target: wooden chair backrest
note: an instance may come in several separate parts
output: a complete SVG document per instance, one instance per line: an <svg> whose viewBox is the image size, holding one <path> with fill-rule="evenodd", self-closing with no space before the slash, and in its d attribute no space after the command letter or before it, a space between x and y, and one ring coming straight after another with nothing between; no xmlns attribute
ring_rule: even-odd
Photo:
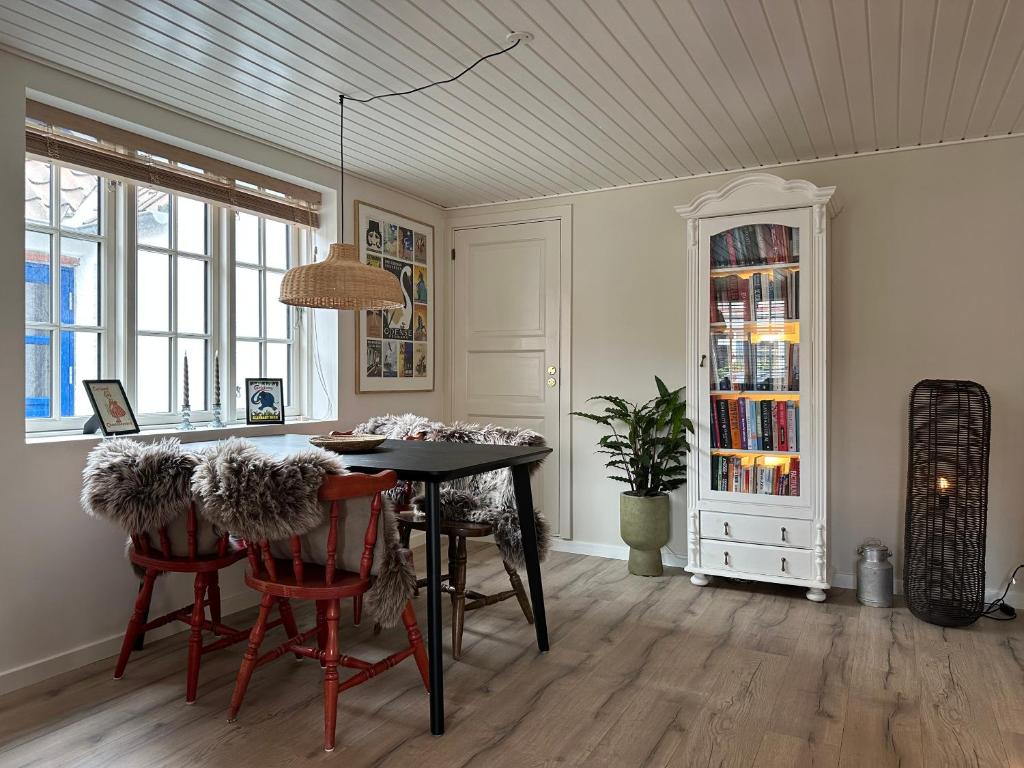
<svg viewBox="0 0 1024 768"><path fill-rule="evenodd" d="M144 530L130 533L130 537L136 551L148 557L157 557L163 559L180 558L186 558L190 560L202 560L198 552L198 533L199 525L195 502L191 502L187 508L185 517L186 533L186 552L174 552L167 525L161 526L157 531L159 546L155 548L148 532ZM230 544L230 537L227 531L218 536L216 557L223 557L227 555ZM209 558L214 555L204 555Z"/></svg>
<svg viewBox="0 0 1024 768"><path fill-rule="evenodd" d="M382 507L382 493L394 487L397 482L397 474L390 469L373 475L358 473L326 476L321 484L318 495L320 501L330 504L324 575L325 583L332 584L336 573L338 532L339 504L347 499L372 497L370 515L365 535L359 571L361 578L369 578L379 530L379 518ZM278 578L278 570L267 539L258 543L259 554L255 551L257 547L250 546L248 550L249 561L254 573L260 573L261 560L267 576L275 582ZM292 571L296 584L304 584L304 562L301 536L291 536L289 543Z"/></svg>

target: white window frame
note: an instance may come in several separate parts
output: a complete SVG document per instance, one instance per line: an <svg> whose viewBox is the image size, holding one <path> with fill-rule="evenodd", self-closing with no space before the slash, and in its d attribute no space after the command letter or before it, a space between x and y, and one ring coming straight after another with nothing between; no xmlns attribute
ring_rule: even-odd
<svg viewBox="0 0 1024 768"><path fill-rule="evenodd" d="M60 331L99 333L99 379L115 367L117 340L115 303L108 300L114 290L116 269L116 246L118 227L115 188L117 183L99 172L42 156L26 153L25 158L50 165L49 203L50 207L50 222L46 225L25 221L23 212L23 230L44 234L50 238L50 318L48 322L29 322L23 318L23 334L31 328L50 334L50 386L51 416L47 418L25 418L25 432L30 434L82 428L90 415L61 417L60 346ZM60 265L62 232L60 217L60 168L68 168L99 177L101 189L99 196L100 214L98 235L67 231L65 236L98 243L100 260L98 310L98 326L90 326L64 323L60 322L60 294L61 284Z"/></svg>
<svg viewBox="0 0 1024 768"><path fill-rule="evenodd" d="M23 223L24 229L51 235L51 318L59 320L59 167L68 167L99 176L104 182L101 203L101 228L99 236L75 236L100 242L100 327L23 322L23 332L34 327L52 333L51 354L51 414L59 414L59 330L82 330L100 333L100 378L119 378L124 384L138 422L143 429L171 428L180 422L180 412L145 414L138 412L136 346L140 335L171 337L170 404L176 406L181 385L176 352L176 338L202 338L207 340L206 409L192 411L191 423L201 426L212 418L214 352L220 352L222 419L229 425L244 421L245 412L236 408L235 396L234 209L204 201L209 207L207 334L178 333L174 320L168 333L137 330L136 251L136 188L143 187L169 193L173 198L190 196L165 188L110 178L98 172L26 153L25 158L51 164L51 226ZM284 414L291 419L311 417L312 350L303 310L289 306L291 401ZM88 416L25 419L27 435L58 435L80 433ZM310 262L316 231L293 222L285 222L290 227L289 267ZM172 261L171 312L176 319L176 203L171 202L171 248L149 248L152 252L170 253ZM264 216L260 217L261 276L260 337L245 340L261 341L261 373L266 365L265 343L282 341L266 337L263 297ZM194 393L197 383L189 382Z"/></svg>
<svg viewBox="0 0 1024 768"><path fill-rule="evenodd" d="M266 323L265 280L267 272L282 274L287 271L266 266L265 259L266 248L265 235L267 217L247 211L239 211L258 217L258 263L236 263L234 246L237 217L234 210L222 208L222 226L227 238L223 241L226 257L223 261L222 281L225 285L225 306L231 308L225 314L226 338L231 340L230 366L226 386L222 386L222 405L223 417L226 422L245 422L245 409L239 409L235 398L236 370L235 343L239 341L260 343L260 372L247 378L266 377L266 343L281 343L285 340L266 336ZM306 413L306 404L312 402L307 393L310 365L309 349L299 308L289 306L287 317L289 332L289 365L292 380L284 382L292 400L285 408L285 417L297 417ZM240 337L236 334L236 267L259 272L259 335ZM288 254L288 267L307 263L309 249L310 229L286 222L289 229Z"/></svg>

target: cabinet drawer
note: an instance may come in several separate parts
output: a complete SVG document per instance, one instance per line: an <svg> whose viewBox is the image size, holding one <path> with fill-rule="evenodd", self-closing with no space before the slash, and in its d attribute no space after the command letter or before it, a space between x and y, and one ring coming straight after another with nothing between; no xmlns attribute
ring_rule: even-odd
<svg viewBox="0 0 1024 768"><path fill-rule="evenodd" d="M745 573L787 577L802 579L811 579L813 571L813 555L812 551L791 548L702 539L700 544L701 550L701 567L723 570L735 570L739 576Z"/></svg>
<svg viewBox="0 0 1024 768"><path fill-rule="evenodd" d="M711 539L775 545L786 547L809 548L813 547L812 521L777 517L766 517L707 511L701 511L700 533L701 539Z"/></svg>

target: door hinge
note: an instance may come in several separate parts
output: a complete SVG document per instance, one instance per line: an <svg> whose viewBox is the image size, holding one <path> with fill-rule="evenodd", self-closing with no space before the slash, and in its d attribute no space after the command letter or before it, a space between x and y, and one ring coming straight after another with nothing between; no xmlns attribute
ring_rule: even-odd
<svg viewBox="0 0 1024 768"><path fill-rule="evenodd" d="M452 248L451 251L451 260L454 261L456 257L456 255L455 248Z"/></svg>

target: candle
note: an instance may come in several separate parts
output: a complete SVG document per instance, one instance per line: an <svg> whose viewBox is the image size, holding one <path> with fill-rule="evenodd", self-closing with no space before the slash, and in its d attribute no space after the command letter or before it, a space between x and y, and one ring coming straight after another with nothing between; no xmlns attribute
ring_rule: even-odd
<svg viewBox="0 0 1024 768"><path fill-rule="evenodd" d="M221 407L220 392L219 356L219 350L215 351L214 390L214 407Z"/></svg>
<svg viewBox="0 0 1024 768"><path fill-rule="evenodd" d="M189 395L189 377L187 351L184 355L183 373L184 377L183 392L183 404L182 406L183 410L190 410Z"/></svg>

